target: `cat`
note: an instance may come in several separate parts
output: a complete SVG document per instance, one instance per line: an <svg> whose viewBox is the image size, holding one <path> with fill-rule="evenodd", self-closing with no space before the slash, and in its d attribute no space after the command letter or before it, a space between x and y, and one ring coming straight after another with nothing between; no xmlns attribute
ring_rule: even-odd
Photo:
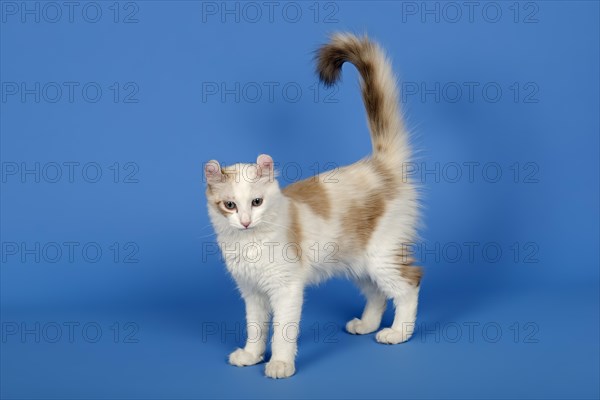
<svg viewBox="0 0 600 400"><path fill-rule="evenodd" d="M322 83L329 87L340 79L342 65L346 62L353 64L361 75L361 89L372 140L372 155L337 171L334 182L325 182L323 174L279 188L273 160L269 155L259 155L255 164L239 164L223 167L214 159L205 164L204 171L207 187L208 212L219 241L227 269L233 277L245 302L248 337L244 348L239 348L229 355L229 363L236 366L248 366L262 362L265 353L271 317L273 329L271 344L272 355L265 367L265 374L272 378L285 378L294 374L304 288L336 275L346 276L354 280L366 298L366 305L361 317L349 320L345 329L352 334L366 334L378 331L388 298L393 300L395 315L392 326L380 330L375 337L378 343L395 344L408 341L414 328L422 272L420 267L414 266L406 245L415 241L419 212L417 189L403 174L403 166L410 161L411 154L408 137L399 109L396 80L390 64L381 47L366 37L358 37L348 33L337 33L316 52L317 72ZM333 249L316 257L315 246L322 250L328 246Z"/></svg>

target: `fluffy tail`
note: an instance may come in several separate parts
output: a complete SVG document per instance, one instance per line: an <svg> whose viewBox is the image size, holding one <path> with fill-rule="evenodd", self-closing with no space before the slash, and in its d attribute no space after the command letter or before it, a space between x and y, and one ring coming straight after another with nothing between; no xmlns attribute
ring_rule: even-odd
<svg viewBox="0 0 600 400"><path fill-rule="evenodd" d="M331 38L330 42L322 46L317 52L317 71L322 82L327 86L331 86L339 80L343 63L350 62L356 67L361 76L362 95L368 118L372 141L374 157L390 162L405 162L410 155L407 137L399 110L396 80L390 64L383 51L376 43L369 41L367 37L360 38L348 33L336 33Z"/></svg>

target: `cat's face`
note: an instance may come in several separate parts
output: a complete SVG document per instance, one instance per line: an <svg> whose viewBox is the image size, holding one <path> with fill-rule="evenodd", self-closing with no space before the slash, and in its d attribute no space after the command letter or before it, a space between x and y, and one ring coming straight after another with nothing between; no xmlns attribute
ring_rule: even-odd
<svg viewBox="0 0 600 400"><path fill-rule="evenodd" d="M259 155L256 164L236 164L225 168L221 167L217 161L213 160L206 164L204 170L207 183L207 200L213 219L213 223L217 223L223 227L229 227L243 231L250 230L264 224L269 224L267 216L273 212L280 198L280 192L278 184L274 177L273 159L267 155Z"/></svg>

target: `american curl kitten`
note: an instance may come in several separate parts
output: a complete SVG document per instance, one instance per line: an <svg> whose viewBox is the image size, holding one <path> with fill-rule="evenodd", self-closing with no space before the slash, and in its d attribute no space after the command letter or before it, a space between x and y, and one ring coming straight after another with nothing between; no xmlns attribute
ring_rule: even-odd
<svg viewBox="0 0 600 400"><path fill-rule="evenodd" d="M344 61L352 63L360 72L362 93L372 140L372 155L337 171L334 182L327 182L326 173L280 188L275 178L274 163L270 155L259 155L255 164L239 164L223 167L215 160L206 163L204 170L207 186L208 211L220 244L227 268L235 280L245 301L248 337L244 348L237 349L229 355L229 363L236 366L248 366L262 362L265 353L270 322L272 318L272 355L265 368L265 374L272 378L286 378L294 374L304 288L339 274L355 281L366 298L366 305L361 317L350 320L345 327L350 334L369 334L379 329L388 298L392 298L395 309L393 325L376 333L378 343L395 344L407 341L412 334L416 317L421 269L415 266L406 249L415 238L418 215L417 190L403 175L403 166L410 161L411 154L407 135L399 110L396 80L389 62L379 46L366 38L338 32L317 53L317 72L324 85L332 85L339 79Z"/></svg>

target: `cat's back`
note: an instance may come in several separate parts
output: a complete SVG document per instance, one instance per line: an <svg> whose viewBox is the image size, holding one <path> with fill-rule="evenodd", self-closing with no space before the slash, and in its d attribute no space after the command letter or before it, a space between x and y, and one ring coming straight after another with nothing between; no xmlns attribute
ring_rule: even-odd
<svg viewBox="0 0 600 400"><path fill-rule="evenodd" d="M358 253L364 252L369 246L371 241L380 236L376 233L385 228L385 236L391 238L397 234L402 236L402 226L396 224L393 230L389 228L396 221L406 220L406 214L412 215L416 204L413 200L416 196L413 186L402 178L401 171L379 160L368 158L351 165L328 171L307 179L293 183L282 190L283 194L291 200L293 213L297 215L297 229L300 233L304 246L316 246L321 249L333 243L337 250L337 254L342 258L353 257Z"/></svg>
<svg viewBox="0 0 600 400"><path fill-rule="evenodd" d="M282 189L283 194L295 203L307 206L309 211L316 217L327 220L331 220L345 213L361 212L355 208L371 207L366 202L378 204L388 200L393 200L399 193L400 189L407 189L409 183L403 180L399 169L378 160L370 158L366 158L348 166L340 167L291 184Z"/></svg>

